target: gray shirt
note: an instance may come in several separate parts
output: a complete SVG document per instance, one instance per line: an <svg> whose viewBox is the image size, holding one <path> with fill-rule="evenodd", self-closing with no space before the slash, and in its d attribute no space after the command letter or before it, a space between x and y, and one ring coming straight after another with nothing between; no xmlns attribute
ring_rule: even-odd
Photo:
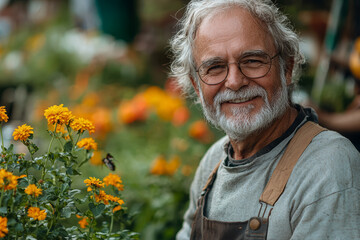
<svg viewBox="0 0 360 240"><path fill-rule="evenodd" d="M291 239L360 239L360 154L348 139L333 131L324 131L315 137L301 156L296 164L283 193L273 208L269 222L268 239L280 240ZM200 162L190 189L190 205L185 214L183 226L177 235L177 240L189 239L191 231L191 226L196 208L196 203L211 171L220 160L222 161L217 173L216 179L207 199L205 215L210 219L220 221L246 221L258 214L260 207L259 199L272 173L285 150L287 145L298 128L309 119L314 118L313 114L308 114L301 117L304 112L302 108L296 121L283 136L271 143L249 159L241 160L239 164L232 164L227 156L229 141L227 137L222 138L211 147Z"/></svg>

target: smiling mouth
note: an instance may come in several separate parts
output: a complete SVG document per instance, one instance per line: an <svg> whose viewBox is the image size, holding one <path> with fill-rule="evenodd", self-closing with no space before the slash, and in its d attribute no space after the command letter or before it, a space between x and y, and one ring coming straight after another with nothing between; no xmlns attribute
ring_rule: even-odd
<svg viewBox="0 0 360 240"><path fill-rule="evenodd" d="M260 96L253 96L255 97L243 98L232 99L230 100L222 102L224 103L228 103L235 104L247 102L252 100Z"/></svg>

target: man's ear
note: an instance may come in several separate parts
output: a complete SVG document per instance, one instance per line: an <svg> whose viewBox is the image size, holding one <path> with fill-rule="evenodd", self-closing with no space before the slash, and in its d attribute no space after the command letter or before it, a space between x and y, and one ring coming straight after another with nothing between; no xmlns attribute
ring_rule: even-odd
<svg viewBox="0 0 360 240"><path fill-rule="evenodd" d="M200 96L199 93L199 86L196 81L193 77L194 76L190 76L190 79L196 93L198 97Z"/></svg>
<svg viewBox="0 0 360 240"><path fill-rule="evenodd" d="M292 76L294 64L294 58L290 58L286 64L285 74L286 80L286 84L289 85L292 83Z"/></svg>

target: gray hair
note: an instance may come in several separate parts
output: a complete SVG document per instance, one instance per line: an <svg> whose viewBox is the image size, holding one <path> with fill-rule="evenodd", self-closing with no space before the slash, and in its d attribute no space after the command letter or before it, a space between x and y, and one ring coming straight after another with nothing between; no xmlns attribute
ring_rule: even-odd
<svg viewBox="0 0 360 240"><path fill-rule="evenodd" d="M299 40L297 35L293 30L286 16L280 12L276 6L269 0L192 0L187 7L183 17L179 21L178 25L180 29L175 36L171 39L170 44L173 55L173 60L171 66L171 76L177 79L177 83L184 93L190 95L193 91L192 85L190 80L190 76L197 79L193 53L194 41L196 33L203 19L224 10L234 7L240 7L245 9L265 24L269 33L272 37L276 48L280 55L280 67L286 73L290 63L294 63L292 75L292 83L289 87L289 94L291 94L292 90L296 84L299 76L301 64L304 64L304 59L299 49Z"/></svg>

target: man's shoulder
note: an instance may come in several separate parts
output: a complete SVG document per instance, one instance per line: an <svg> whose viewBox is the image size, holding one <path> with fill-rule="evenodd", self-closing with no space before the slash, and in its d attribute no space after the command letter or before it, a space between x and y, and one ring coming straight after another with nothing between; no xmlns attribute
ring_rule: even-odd
<svg viewBox="0 0 360 240"><path fill-rule="evenodd" d="M303 173L302 177L316 179L320 178L327 181L333 181L346 183L356 183L357 187L360 186L360 178L354 173L360 171L360 154L350 141L338 133L333 131L328 130L322 132L316 136L304 151L298 162L297 171Z"/></svg>

